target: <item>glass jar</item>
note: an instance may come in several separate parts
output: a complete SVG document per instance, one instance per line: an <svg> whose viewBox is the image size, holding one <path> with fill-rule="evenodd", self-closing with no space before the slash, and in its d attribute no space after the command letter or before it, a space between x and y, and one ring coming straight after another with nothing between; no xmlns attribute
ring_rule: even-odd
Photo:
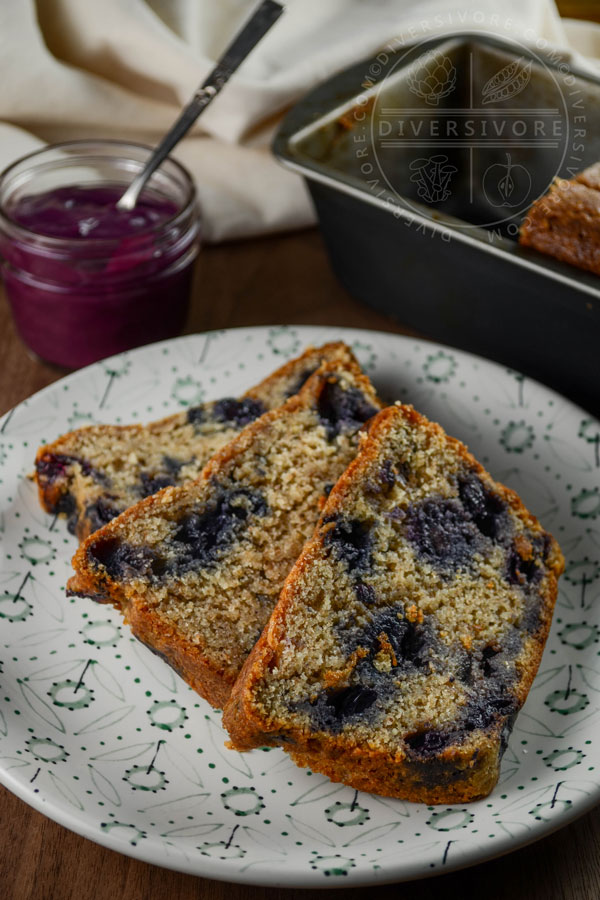
<svg viewBox="0 0 600 900"><path fill-rule="evenodd" d="M78 367L129 348L178 335L184 327L189 301L193 264L199 248L200 218L195 187L187 170L173 159L166 160L150 179L133 211L118 213L115 203L146 161L151 149L142 145L106 140L85 140L52 145L22 158L0 173L0 269L18 331L29 348L42 359L61 366Z"/></svg>

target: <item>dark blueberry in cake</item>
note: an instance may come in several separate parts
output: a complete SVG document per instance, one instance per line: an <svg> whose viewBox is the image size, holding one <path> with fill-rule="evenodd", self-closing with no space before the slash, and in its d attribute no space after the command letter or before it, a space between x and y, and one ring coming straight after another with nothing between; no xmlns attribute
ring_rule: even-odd
<svg viewBox="0 0 600 900"><path fill-rule="evenodd" d="M357 599L361 602L367 605L370 605L374 603L376 599L376 593L374 588L370 585L358 581L354 588Z"/></svg>
<svg viewBox="0 0 600 900"><path fill-rule="evenodd" d="M64 492L59 498L54 507L54 512L70 517L76 512L76 501L73 495L69 492Z"/></svg>
<svg viewBox="0 0 600 900"><path fill-rule="evenodd" d="M235 489L221 494L216 500L213 506L199 514L193 513L180 522L173 539L182 546L173 567L175 571L184 571L194 565L205 567L213 563L221 551L231 544L234 539L239 536L251 516L265 516L269 510L264 499L259 493L245 489Z"/></svg>
<svg viewBox="0 0 600 900"><path fill-rule="evenodd" d="M327 692L327 703L331 708L336 716L341 719L359 715L372 706L377 698L377 694L375 690L361 685L356 685L349 687L343 688Z"/></svg>
<svg viewBox="0 0 600 900"><path fill-rule="evenodd" d="M206 415L206 411L204 405L200 405L189 408L187 412L187 419L188 423L195 425L200 425L205 421Z"/></svg>
<svg viewBox="0 0 600 900"><path fill-rule="evenodd" d="M361 427L364 423L378 412L365 397L359 389L352 387L344 389L338 381L325 381L320 395L317 407L320 422L325 428L328 440L332 440L343 431L354 431Z"/></svg>
<svg viewBox="0 0 600 900"><path fill-rule="evenodd" d="M371 535L367 525L357 520L339 519L325 519L323 523L335 522L334 526L324 534L324 544L333 548L338 559L345 562L349 571L365 569L371 565Z"/></svg>
<svg viewBox="0 0 600 900"><path fill-rule="evenodd" d="M507 555L506 570L506 579L510 584L524 586L536 581L541 574L541 570L532 554L532 558L526 559L522 558L514 544L510 549Z"/></svg>
<svg viewBox="0 0 600 900"><path fill-rule="evenodd" d="M481 669L484 677L489 678L496 675L496 668L493 663L494 657L496 657L500 651L492 646L486 646L482 652L482 656Z"/></svg>
<svg viewBox="0 0 600 900"><path fill-rule="evenodd" d="M143 471L140 475L140 482L138 486L138 492L143 499L154 494L165 487L174 485L176 482L172 476L167 474L157 474L153 475Z"/></svg>
<svg viewBox="0 0 600 900"><path fill-rule="evenodd" d="M397 480L404 482L408 480L409 471L407 466L400 462L395 464L389 459L384 461L377 471L375 475L365 483L365 490L369 493L379 494L388 491L396 484Z"/></svg>
<svg viewBox="0 0 600 900"><path fill-rule="evenodd" d="M439 568L450 571L467 567L471 564L473 555L479 548L481 537L471 518L457 500L444 498L434 499L429 498L408 508L406 519L406 537L413 545L417 553Z"/></svg>
<svg viewBox="0 0 600 900"><path fill-rule="evenodd" d="M51 484L65 475L67 468L73 463L73 458L61 455L51 454L46 454L44 457L36 462L36 470L39 477L45 484Z"/></svg>
<svg viewBox="0 0 600 900"><path fill-rule="evenodd" d="M394 522L399 522L405 519L406 515L406 511L400 507L396 506L391 508L387 513L383 513L385 517Z"/></svg>
<svg viewBox="0 0 600 900"><path fill-rule="evenodd" d="M340 733L347 721L361 717L370 710L377 699L378 695L374 689L363 685L356 685L348 687L331 689L321 692L314 701L301 704L300 707L309 714L314 729L324 730L334 733Z"/></svg>
<svg viewBox="0 0 600 900"><path fill-rule="evenodd" d="M422 668L427 665L428 641L427 629L422 625L411 622L405 618L397 615L398 609L390 608L376 616L365 631L365 636L369 642L372 652L376 654L381 648L381 635L385 635L394 652L398 667L407 668Z"/></svg>
<svg viewBox="0 0 600 900"><path fill-rule="evenodd" d="M290 386L286 392L286 397L290 397L299 392L299 391L303 386L310 376L316 371L316 367L305 369L298 377L296 381Z"/></svg>
<svg viewBox="0 0 600 900"><path fill-rule="evenodd" d="M405 737L405 742L414 755L421 757L437 754L447 746L453 739L452 733L433 730L422 730L414 733Z"/></svg>
<svg viewBox="0 0 600 900"><path fill-rule="evenodd" d="M90 533L96 531L120 514L121 510L116 507L107 498L101 497L95 501L87 505L84 512L84 517L90 525Z"/></svg>
<svg viewBox="0 0 600 900"><path fill-rule="evenodd" d="M175 479L179 475L181 468L188 465L194 461L194 458L183 460L166 455L163 455L162 462L164 467L168 474L172 476Z"/></svg>
<svg viewBox="0 0 600 900"><path fill-rule="evenodd" d="M57 502L54 506L54 513L64 515L67 519L67 530L72 534L76 534L76 530L79 517L76 500L70 492L64 492L59 498Z"/></svg>
<svg viewBox="0 0 600 900"><path fill-rule="evenodd" d="M231 423L241 428L258 418L265 412L265 408L261 402L248 398L243 398L239 400L234 398L224 398L216 403L213 409L213 414L216 419L223 422Z"/></svg>
<svg viewBox="0 0 600 900"><path fill-rule="evenodd" d="M469 653L465 653L460 659L456 671L456 676L460 681L466 685L471 686L474 680L474 663L473 656Z"/></svg>
<svg viewBox="0 0 600 900"><path fill-rule="evenodd" d="M43 458L36 463L36 471L42 482L50 484L64 477L69 469L75 464L79 464L82 474L86 476L90 476L100 483L105 484L109 482L108 477L103 473L96 470L89 461L75 456L60 454L46 454Z"/></svg>
<svg viewBox="0 0 600 900"><path fill-rule="evenodd" d="M514 713L516 704L515 698L510 694L504 692L502 685L498 685L498 689L470 702L465 708L463 719L461 723L463 729L468 732L478 729L485 729L491 726L498 718Z"/></svg>
<svg viewBox="0 0 600 900"><path fill-rule="evenodd" d="M323 493L325 497L328 497L331 492L332 488L333 490L334 484L332 483L326 483L323 489Z"/></svg>
<svg viewBox="0 0 600 900"><path fill-rule="evenodd" d="M525 607L519 623L522 629L528 633L533 634L540 628L543 605L541 598L536 592L528 592L526 595Z"/></svg>
<svg viewBox="0 0 600 900"><path fill-rule="evenodd" d="M402 605L381 609L374 613L367 626L357 627L350 623L339 623L337 628L340 640L349 656L360 647L369 650L369 655L358 661L357 670L362 680L370 681L379 675L373 665L374 659L382 649L391 648L396 659L395 670L418 670L428 668L430 656L438 644L427 622L422 623L412 622L404 617Z"/></svg>
<svg viewBox="0 0 600 900"><path fill-rule="evenodd" d="M505 502L498 496L490 491L475 474L471 474L467 477L459 480L459 496L463 506L481 533L485 536L494 540L498 540L507 529L509 521Z"/></svg>
<svg viewBox="0 0 600 900"><path fill-rule="evenodd" d="M93 543L88 552L93 562L102 565L110 577L115 580L128 580L135 577L146 576L152 573L152 565L156 558L151 549L147 547L131 545L121 541L117 538L111 538Z"/></svg>
<svg viewBox="0 0 600 900"><path fill-rule="evenodd" d="M379 479L384 486L389 487L393 487L396 482L396 475L392 461L388 459L381 464L379 475Z"/></svg>
<svg viewBox="0 0 600 900"><path fill-rule="evenodd" d="M144 472L140 473L140 483L138 487L138 492L141 497L146 497L151 495L168 486L172 486L178 483L180 470L185 466L190 464L194 459L182 460L165 455L162 460L165 471L156 473Z"/></svg>

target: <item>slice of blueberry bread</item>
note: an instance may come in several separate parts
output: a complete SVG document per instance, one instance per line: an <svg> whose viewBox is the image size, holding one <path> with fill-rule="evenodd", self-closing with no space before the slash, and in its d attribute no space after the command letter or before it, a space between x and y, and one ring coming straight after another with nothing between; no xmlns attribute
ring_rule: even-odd
<svg viewBox="0 0 600 900"><path fill-rule="evenodd" d="M244 666L225 711L224 720L236 749L244 750L263 745L282 745L296 762L360 790L426 803L466 802L486 795L496 783L501 757L515 717L524 702L538 666L550 625L563 560L558 545L512 491L493 480L462 444L406 405L384 409L373 421L358 455L330 493L315 533L289 575L269 623Z"/></svg>
<svg viewBox="0 0 600 900"><path fill-rule="evenodd" d="M76 575L69 584L70 592L115 604L124 614L135 635L169 662L189 684L213 704L222 707L245 659L269 617L287 575L319 518L319 501L348 465L357 450L359 428L381 408L373 387L354 362L341 360L324 364L290 400L249 425L208 463L198 479L181 486L168 487L134 506L87 539L73 559Z"/></svg>
<svg viewBox="0 0 600 900"><path fill-rule="evenodd" d="M240 398L227 398L202 404L148 425L102 425L86 427L69 433L38 450L36 461L36 477L41 505L48 513L67 517L69 530L82 540L127 508L164 487L182 483L197 476L210 457L244 427L268 410L278 407L297 391L311 374L325 361L354 359L348 347L341 341L316 348L309 348L300 356L290 361Z"/></svg>

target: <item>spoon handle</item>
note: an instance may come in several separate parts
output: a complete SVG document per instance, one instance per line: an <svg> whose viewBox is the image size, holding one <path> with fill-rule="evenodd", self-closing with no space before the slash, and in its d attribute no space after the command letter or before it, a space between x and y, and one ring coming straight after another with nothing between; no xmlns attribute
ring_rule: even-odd
<svg viewBox="0 0 600 900"><path fill-rule="evenodd" d="M153 151L143 168L134 179L117 203L119 209L131 210L135 207L138 197L146 182L213 99L219 92L239 66L283 12L283 6L274 0L264 0L222 55L216 65L185 107L171 128Z"/></svg>

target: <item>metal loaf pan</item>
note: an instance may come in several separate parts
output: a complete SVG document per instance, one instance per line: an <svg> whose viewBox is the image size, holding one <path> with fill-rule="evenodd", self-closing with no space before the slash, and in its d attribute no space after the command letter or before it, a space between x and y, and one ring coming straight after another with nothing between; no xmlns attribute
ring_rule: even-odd
<svg viewBox="0 0 600 900"><path fill-rule="evenodd" d="M545 382L596 413L600 412L600 278L518 245L518 229L532 202L546 191L555 176L568 178L600 159L600 133L596 126L600 104L600 79L573 67L555 52L540 52L495 37L464 34L434 38L408 47L390 48L323 83L290 111L276 136L273 149L280 162L306 177L333 268L352 295L431 338L484 355Z"/></svg>

